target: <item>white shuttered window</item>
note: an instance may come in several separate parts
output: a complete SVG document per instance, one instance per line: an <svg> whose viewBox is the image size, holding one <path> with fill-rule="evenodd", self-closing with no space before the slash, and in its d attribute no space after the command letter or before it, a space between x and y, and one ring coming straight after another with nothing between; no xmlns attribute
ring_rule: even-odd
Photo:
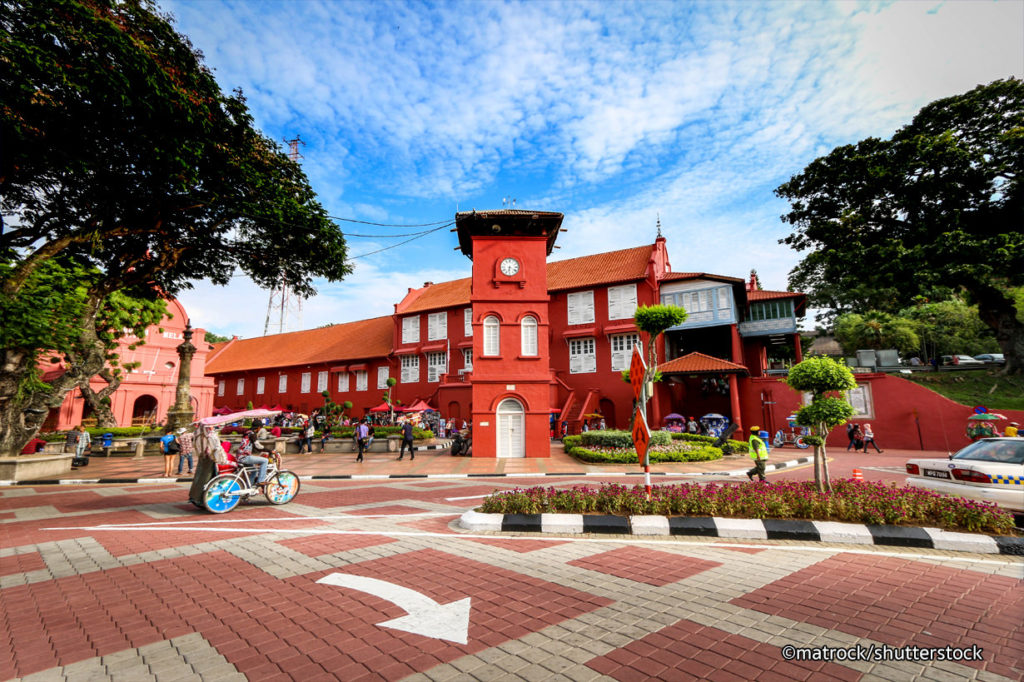
<svg viewBox="0 0 1024 682"><path fill-rule="evenodd" d="M484 336L483 351L483 355L488 356L498 356L500 353L500 344L499 340L500 326L498 318L494 316L487 316L483 322Z"/></svg>
<svg viewBox="0 0 1024 682"><path fill-rule="evenodd" d="M441 374L447 372L446 361L446 353L442 352L431 352L426 354L428 374L427 379L428 382L439 382Z"/></svg>
<svg viewBox="0 0 1024 682"><path fill-rule="evenodd" d="M638 334L625 334L621 335L615 335L610 337L611 349L611 369L615 371L629 370L632 358L633 346L640 343Z"/></svg>
<svg viewBox="0 0 1024 682"><path fill-rule="evenodd" d="M311 372L305 372L301 374L301 382L300 393L309 393L311 390Z"/></svg>
<svg viewBox="0 0 1024 682"><path fill-rule="evenodd" d="M245 378L239 378L237 382L236 393L238 395L243 395L244 391L245 383Z"/></svg>
<svg viewBox="0 0 1024 682"><path fill-rule="evenodd" d="M636 284L631 284L622 286L608 288L608 320L627 319L631 319L634 315L637 305Z"/></svg>
<svg viewBox="0 0 1024 682"><path fill-rule="evenodd" d="M473 352L471 348L462 349L464 364L464 372L471 372L473 368Z"/></svg>
<svg viewBox="0 0 1024 682"><path fill-rule="evenodd" d="M594 312L594 300L593 291L579 292L567 294L568 324L572 325L594 323L595 319Z"/></svg>
<svg viewBox="0 0 1024 682"><path fill-rule="evenodd" d="M317 392L321 392L327 390L328 380L328 371L319 371L317 379Z"/></svg>
<svg viewBox="0 0 1024 682"><path fill-rule="evenodd" d="M467 337L473 337L472 316L472 308L464 308L464 335Z"/></svg>
<svg viewBox="0 0 1024 682"><path fill-rule="evenodd" d="M401 383L415 383L419 381L419 357L415 355L403 355L401 358Z"/></svg>
<svg viewBox="0 0 1024 682"><path fill-rule="evenodd" d="M287 375L279 375L279 379L278 392L283 393L287 392Z"/></svg>
<svg viewBox="0 0 1024 682"><path fill-rule="evenodd" d="M338 373L338 379L337 388L338 392L348 392L350 384L349 373L345 371Z"/></svg>
<svg viewBox="0 0 1024 682"><path fill-rule="evenodd" d="M355 379L356 391L366 391L368 387L368 374L366 370L355 370Z"/></svg>
<svg viewBox="0 0 1024 682"><path fill-rule="evenodd" d="M531 316L523 317L521 324L521 355L526 356L534 356L538 355L538 347L537 334L538 328L536 319Z"/></svg>
<svg viewBox="0 0 1024 682"><path fill-rule="evenodd" d="M447 338L447 312L441 312L439 313L433 313L428 315L428 340L441 340Z"/></svg>
<svg viewBox="0 0 1024 682"><path fill-rule="evenodd" d="M256 394L260 395L264 394L265 390L265 377L258 377L257 380Z"/></svg>
<svg viewBox="0 0 1024 682"><path fill-rule="evenodd" d="M591 373L596 372L596 363L595 340L592 338L585 338L581 339L572 339L569 341L570 359L570 373Z"/></svg>
<svg viewBox="0 0 1024 682"><path fill-rule="evenodd" d="M420 320L418 315L403 318L402 323L402 343L418 343L420 339Z"/></svg>
<svg viewBox="0 0 1024 682"><path fill-rule="evenodd" d="M226 381L221 379L218 383L218 387L217 394L219 396L223 396L225 392L225 387Z"/></svg>
<svg viewBox="0 0 1024 682"><path fill-rule="evenodd" d="M377 389L388 389L387 382L389 375L389 366L382 366L378 367L377 374Z"/></svg>

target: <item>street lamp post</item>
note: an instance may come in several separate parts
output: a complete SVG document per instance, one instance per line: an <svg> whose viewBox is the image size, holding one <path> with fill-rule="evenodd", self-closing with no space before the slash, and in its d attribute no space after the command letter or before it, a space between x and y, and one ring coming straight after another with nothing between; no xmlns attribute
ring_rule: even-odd
<svg viewBox="0 0 1024 682"><path fill-rule="evenodd" d="M190 427L194 414L192 408L190 380L191 374L191 362L196 349L191 342L193 331L188 320L183 335L184 340L176 349L179 356L178 375L175 404L167 414L167 423L169 427L176 429L180 427Z"/></svg>

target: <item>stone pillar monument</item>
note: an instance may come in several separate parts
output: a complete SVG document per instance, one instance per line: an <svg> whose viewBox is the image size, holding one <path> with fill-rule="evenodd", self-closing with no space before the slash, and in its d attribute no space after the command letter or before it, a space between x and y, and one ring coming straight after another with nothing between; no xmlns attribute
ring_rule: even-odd
<svg viewBox="0 0 1024 682"><path fill-rule="evenodd" d="M191 342L193 331L188 320L183 333L184 340L177 348L179 359L178 376L175 405L167 412L167 425L175 429L182 427L188 428L191 424L194 416L191 403L191 388L190 383L192 358L196 350L195 346Z"/></svg>

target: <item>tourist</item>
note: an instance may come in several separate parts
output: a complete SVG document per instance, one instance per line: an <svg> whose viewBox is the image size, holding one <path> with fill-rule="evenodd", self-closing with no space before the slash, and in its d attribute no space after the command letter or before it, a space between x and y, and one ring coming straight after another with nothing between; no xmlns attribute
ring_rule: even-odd
<svg viewBox="0 0 1024 682"><path fill-rule="evenodd" d="M401 427L402 440L400 448L400 455L398 459L399 461L403 459L406 447L408 447L410 455L410 460L414 460L415 456L413 433L413 425L411 420L405 420Z"/></svg>
<svg viewBox="0 0 1024 682"><path fill-rule="evenodd" d="M162 453L164 457L164 472L163 477L172 477L173 462L175 455L179 454L180 450L180 445L179 445L171 427L166 427L164 436L160 437L160 445Z"/></svg>
<svg viewBox="0 0 1024 682"><path fill-rule="evenodd" d="M866 455L868 444L874 447L877 453L882 453L875 442L872 428L869 423L865 423L863 430L863 451Z"/></svg>
<svg viewBox="0 0 1024 682"><path fill-rule="evenodd" d="M749 480L753 481L753 476L756 474L762 482L766 481L766 465L768 458L768 454L766 446L763 440L759 436L760 426L751 426L749 430L750 431L749 444L749 455L754 461L754 467L746 472Z"/></svg>
<svg viewBox="0 0 1024 682"><path fill-rule="evenodd" d="M189 475L193 473L193 435L187 432L186 427L180 427L176 433L176 439L179 445L177 475L183 474L183 466L187 458Z"/></svg>

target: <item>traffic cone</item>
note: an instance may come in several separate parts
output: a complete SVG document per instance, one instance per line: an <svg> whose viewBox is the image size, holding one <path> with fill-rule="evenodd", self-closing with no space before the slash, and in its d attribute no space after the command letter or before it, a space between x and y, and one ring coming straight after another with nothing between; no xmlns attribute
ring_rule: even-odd
<svg viewBox="0 0 1024 682"><path fill-rule="evenodd" d="M856 468L852 470L852 479L858 481L864 481L863 476L861 470Z"/></svg>

